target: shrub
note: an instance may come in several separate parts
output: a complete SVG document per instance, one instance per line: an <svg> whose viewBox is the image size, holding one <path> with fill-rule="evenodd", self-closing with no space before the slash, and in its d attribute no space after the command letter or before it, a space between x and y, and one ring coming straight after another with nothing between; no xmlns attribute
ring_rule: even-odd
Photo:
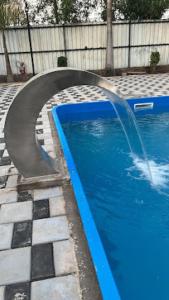
<svg viewBox="0 0 169 300"><path fill-rule="evenodd" d="M155 66L159 63L160 59L160 53L157 51L153 51L155 52L151 52L150 61L150 66L155 67L157 67Z"/></svg>
<svg viewBox="0 0 169 300"><path fill-rule="evenodd" d="M67 67L67 58L64 56L60 56L59 58L58 56L57 62L57 66L60 67Z"/></svg>

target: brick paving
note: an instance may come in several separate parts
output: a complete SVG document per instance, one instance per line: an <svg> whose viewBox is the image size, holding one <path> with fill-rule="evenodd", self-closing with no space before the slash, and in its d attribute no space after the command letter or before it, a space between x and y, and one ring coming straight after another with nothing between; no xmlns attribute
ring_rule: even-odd
<svg viewBox="0 0 169 300"><path fill-rule="evenodd" d="M74 242L71 237L71 228L66 215L65 204L62 187L56 187L50 188L19 191L17 185L19 174L9 157L4 140L4 127L6 115L9 107L16 93L22 84L4 84L0 86L0 300L49 300L80 300L81 296L78 275L78 271L74 247ZM37 137L44 148L52 157L55 157L54 147L48 113L54 105L70 102L75 102L99 100L106 99L102 91L96 87L81 86L70 88L54 96L48 102L42 110L38 118L36 128ZM156 75L137 75L109 78L126 98L135 97L169 95L169 74L158 74Z"/></svg>

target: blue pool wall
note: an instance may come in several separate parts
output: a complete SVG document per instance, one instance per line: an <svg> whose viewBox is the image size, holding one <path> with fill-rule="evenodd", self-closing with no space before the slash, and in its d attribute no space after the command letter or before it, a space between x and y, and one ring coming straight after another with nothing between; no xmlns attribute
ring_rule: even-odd
<svg viewBox="0 0 169 300"><path fill-rule="evenodd" d="M109 117L116 117L116 114L109 100L100 100L98 101L85 102L79 103L67 104L63 104L56 107L56 110L59 117L60 123L75 121L88 120L97 118L102 117L104 118ZM143 116L146 114L155 114L169 111L169 96L162 96L160 97L152 97L132 99L127 99L127 101L129 105L134 112L136 116ZM134 110L134 105L140 103L153 103L154 104L153 109L143 109L135 111Z"/></svg>
<svg viewBox="0 0 169 300"><path fill-rule="evenodd" d="M72 104L64 104L53 108L52 113L54 121L59 137L69 172L78 207L86 237L96 273L98 280L103 299L106 300L121 300L114 278L112 273L99 235L86 198L80 178L77 171L76 166L74 161L62 127L62 124L66 122L88 120L99 118L116 117L116 115L112 105L108 100L101 100L99 101L87 102ZM155 114L169 111L169 96L165 96L161 97L153 97L134 99L126 99L134 112L134 104L139 103L154 103L153 109L146 109L138 111L135 111L135 114L141 116L147 114Z"/></svg>

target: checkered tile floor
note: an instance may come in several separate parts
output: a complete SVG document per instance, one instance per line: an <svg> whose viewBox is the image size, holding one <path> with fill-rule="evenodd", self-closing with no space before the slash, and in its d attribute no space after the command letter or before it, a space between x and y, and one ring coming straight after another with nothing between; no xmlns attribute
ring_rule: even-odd
<svg viewBox="0 0 169 300"><path fill-rule="evenodd" d="M5 84L0 86L0 300L31 300L80 300L80 293L77 266L74 249L74 243L71 238L70 224L68 222L65 210L65 202L62 187L59 187L37 190L18 192L17 188L18 172L9 158L4 139L4 127L7 111L16 93L22 84L15 84L9 85ZM104 99L106 98L101 90L95 87L83 86L70 88L54 96L48 102L42 110L37 121L36 130L39 141L46 151L53 157L55 157L54 147L48 113L54 105L70 102L92 101L98 99ZM150 96L169 95L169 74L162 74L158 75L149 75L119 77L109 78L126 98Z"/></svg>
<svg viewBox="0 0 169 300"><path fill-rule="evenodd" d="M1 195L0 222L0 299L58 299L79 299L79 289L77 275L77 269L73 243L70 237L69 227L65 212L65 206L62 189L61 187L51 188L39 190L19 192L13 187L8 187L8 189L3 189ZM54 296L57 291L57 284L60 290L58 291L65 296L58 298ZM17 298L16 295L20 296L21 298Z"/></svg>

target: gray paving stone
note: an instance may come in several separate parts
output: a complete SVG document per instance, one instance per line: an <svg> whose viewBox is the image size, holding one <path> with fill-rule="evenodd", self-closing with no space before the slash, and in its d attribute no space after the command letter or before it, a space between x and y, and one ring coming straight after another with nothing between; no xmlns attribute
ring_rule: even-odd
<svg viewBox="0 0 169 300"><path fill-rule="evenodd" d="M6 148L3 155L3 157L9 157L9 154Z"/></svg>
<svg viewBox="0 0 169 300"><path fill-rule="evenodd" d="M0 288L0 300L5 300L4 296L5 288L6 287L2 286Z"/></svg>
<svg viewBox="0 0 169 300"><path fill-rule="evenodd" d="M0 253L0 285L8 285L14 283L22 282L30 280L30 266L31 252L31 248L29 247L24 247L26 248L21 248L17 249L2 251Z"/></svg>
<svg viewBox="0 0 169 300"><path fill-rule="evenodd" d="M12 248L16 248L29 246L31 245L32 237L32 221L25 221L27 222L23 222L15 223L14 226L12 242Z"/></svg>
<svg viewBox="0 0 169 300"><path fill-rule="evenodd" d="M45 243L54 241L67 239L69 238L69 234L67 218L64 216L61 216L57 217L45 219L42 219L33 221L33 237L32 242L33 246L35 244Z"/></svg>
<svg viewBox="0 0 169 300"><path fill-rule="evenodd" d="M0 215L0 223L7 223L23 221L32 219L32 203L31 201L28 201L24 202L14 203L8 204L4 204L1 206Z"/></svg>
<svg viewBox="0 0 169 300"><path fill-rule="evenodd" d="M39 189L34 190L34 200L38 200L50 198L50 197L61 196L62 194L62 188L60 187L53 187L55 188Z"/></svg>
<svg viewBox="0 0 169 300"><path fill-rule="evenodd" d="M15 188L17 185L18 175L11 175L10 177L9 175L6 186L8 188Z"/></svg>
<svg viewBox="0 0 169 300"><path fill-rule="evenodd" d="M77 278L74 276L70 275L68 276L53 278L41 281L37 281L32 283L31 294L31 300L80 300L79 286Z"/></svg>
<svg viewBox="0 0 169 300"><path fill-rule="evenodd" d="M3 189L5 190L1 190L0 193L0 205L3 204L5 204L15 202L17 201L17 193L15 189L14 190L8 189Z"/></svg>
<svg viewBox="0 0 169 300"><path fill-rule="evenodd" d="M10 167L11 166L0 166L0 176L4 176L8 175L8 174Z"/></svg>
<svg viewBox="0 0 169 300"><path fill-rule="evenodd" d="M5 299L3 300L30 300L30 283L28 282L24 282L26 283L19 283L6 286L5 291Z"/></svg>
<svg viewBox="0 0 169 300"><path fill-rule="evenodd" d="M51 217L59 215L63 215L66 214L65 209L65 201L63 197L64 196L61 196L52 198L49 199L50 215Z"/></svg>
<svg viewBox="0 0 169 300"><path fill-rule="evenodd" d="M64 241L56 242L53 244L54 254L54 259L55 273L57 276L67 274L69 274L77 271L77 266L76 261L73 244L71 240L68 240Z"/></svg>
<svg viewBox="0 0 169 300"><path fill-rule="evenodd" d="M32 281L52 277L56 276L55 275L53 257L53 247L52 243L50 243L46 244L35 245L32 247L31 266L31 279Z"/></svg>
<svg viewBox="0 0 169 300"><path fill-rule="evenodd" d="M11 244L13 231L13 224L2 224L4 225L0 225L0 250L10 249L11 248Z"/></svg>
<svg viewBox="0 0 169 300"><path fill-rule="evenodd" d="M7 179L7 176L0 176L0 189L5 188Z"/></svg>
<svg viewBox="0 0 169 300"><path fill-rule="evenodd" d="M47 199L43 199L45 200L40 200L34 201L33 206L33 218L34 220L46 218L49 218L49 200Z"/></svg>
<svg viewBox="0 0 169 300"><path fill-rule="evenodd" d="M28 201L30 201L28 200L33 201L33 198L30 192L28 191L20 191L18 194L18 202Z"/></svg>
<svg viewBox="0 0 169 300"><path fill-rule="evenodd" d="M5 143L1 143L3 144L0 144L0 150L4 150L5 148Z"/></svg>
<svg viewBox="0 0 169 300"><path fill-rule="evenodd" d="M10 168L8 172L9 175L19 175L19 171L13 166L10 166Z"/></svg>
<svg viewBox="0 0 169 300"><path fill-rule="evenodd" d="M12 164L11 163L11 161L9 157L4 157L0 158L0 166L4 166ZM1 144L0 143L0 145L1 145Z"/></svg>

